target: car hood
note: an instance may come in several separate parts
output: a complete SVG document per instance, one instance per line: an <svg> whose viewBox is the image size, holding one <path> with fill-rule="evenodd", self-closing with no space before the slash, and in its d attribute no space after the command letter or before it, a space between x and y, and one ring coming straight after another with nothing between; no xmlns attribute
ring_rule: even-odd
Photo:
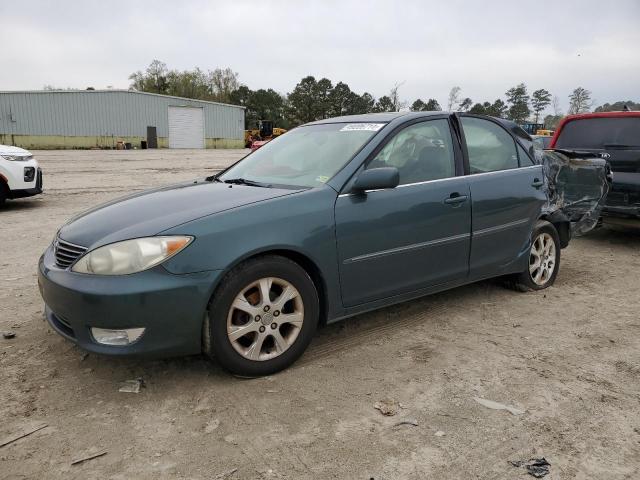
<svg viewBox="0 0 640 480"><path fill-rule="evenodd" d="M30 152L22 148L13 146L4 145L0 145L0 154L5 155L11 155L30 156L31 154Z"/></svg>
<svg viewBox="0 0 640 480"><path fill-rule="evenodd" d="M199 218L246 205L296 193L301 190L270 188L227 184L202 180L169 186L139 193L110 202L83 213L72 219L61 228L58 234L61 239L74 244L90 248L127 239L156 235L168 229Z"/></svg>

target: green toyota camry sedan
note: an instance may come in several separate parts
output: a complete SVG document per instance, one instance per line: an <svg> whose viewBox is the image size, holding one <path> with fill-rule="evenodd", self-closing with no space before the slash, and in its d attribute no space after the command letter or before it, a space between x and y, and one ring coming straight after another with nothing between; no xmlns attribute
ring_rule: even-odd
<svg viewBox="0 0 640 480"><path fill-rule="evenodd" d="M145 191L100 206L78 216L63 225L39 261L39 283L48 322L60 334L88 351L113 355L184 355L205 352L234 374L253 376L269 374L287 367L305 351L319 323L336 321L362 312L491 277L503 276L520 290L540 290L552 285L558 273L561 249L568 244L574 225L593 214L601 199L588 211L570 212L551 199L558 186L538 157L527 134L514 124L489 117L438 112L376 114L334 118L303 125L270 142L222 172L196 181ZM580 197L580 185L571 189Z"/></svg>

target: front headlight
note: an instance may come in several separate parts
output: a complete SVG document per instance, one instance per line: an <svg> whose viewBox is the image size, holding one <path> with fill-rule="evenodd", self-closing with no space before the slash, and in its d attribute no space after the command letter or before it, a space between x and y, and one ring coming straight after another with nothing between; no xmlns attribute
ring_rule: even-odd
<svg viewBox="0 0 640 480"><path fill-rule="evenodd" d="M25 161L30 160L34 157L31 155L26 155L28 156L20 155L0 155L0 156L6 160L13 161Z"/></svg>
<svg viewBox="0 0 640 480"><path fill-rule="evenodd" d="M128 240L103 246L89 252L79 259L72 268L72 272L101 275L124 275L139 272L156 266L179 252L192 242L193 237L187 236L158 236Z"/></svg>

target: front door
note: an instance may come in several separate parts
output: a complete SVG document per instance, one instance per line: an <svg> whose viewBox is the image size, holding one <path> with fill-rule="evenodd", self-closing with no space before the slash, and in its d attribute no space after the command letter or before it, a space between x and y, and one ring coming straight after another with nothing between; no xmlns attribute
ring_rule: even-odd
<svg viewBox="0 0 640 480"><path fill-rule="evenodd" d="M398 168L400 175L400 185L393 189L371 191L361 194L343 194L338 197L335 207L336 231L343 304L348 307L463 278L467 275L470 243L471 203L467 177L456 176L454 148L449 124L446 119L436 119L413 124L398 131L364 168L391 166Z"/></svg>

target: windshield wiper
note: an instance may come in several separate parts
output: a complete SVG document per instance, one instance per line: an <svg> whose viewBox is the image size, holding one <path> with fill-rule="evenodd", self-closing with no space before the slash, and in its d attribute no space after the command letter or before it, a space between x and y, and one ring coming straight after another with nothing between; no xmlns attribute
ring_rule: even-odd
<svg viewBox="0 0 640 480"><path fill-rule="evenodd" d="M233 179L228 179L224 180L224 183L242 185L261 187L266 188L270 188L271 186L272 185L241 178L235 178Z"/></svg>

